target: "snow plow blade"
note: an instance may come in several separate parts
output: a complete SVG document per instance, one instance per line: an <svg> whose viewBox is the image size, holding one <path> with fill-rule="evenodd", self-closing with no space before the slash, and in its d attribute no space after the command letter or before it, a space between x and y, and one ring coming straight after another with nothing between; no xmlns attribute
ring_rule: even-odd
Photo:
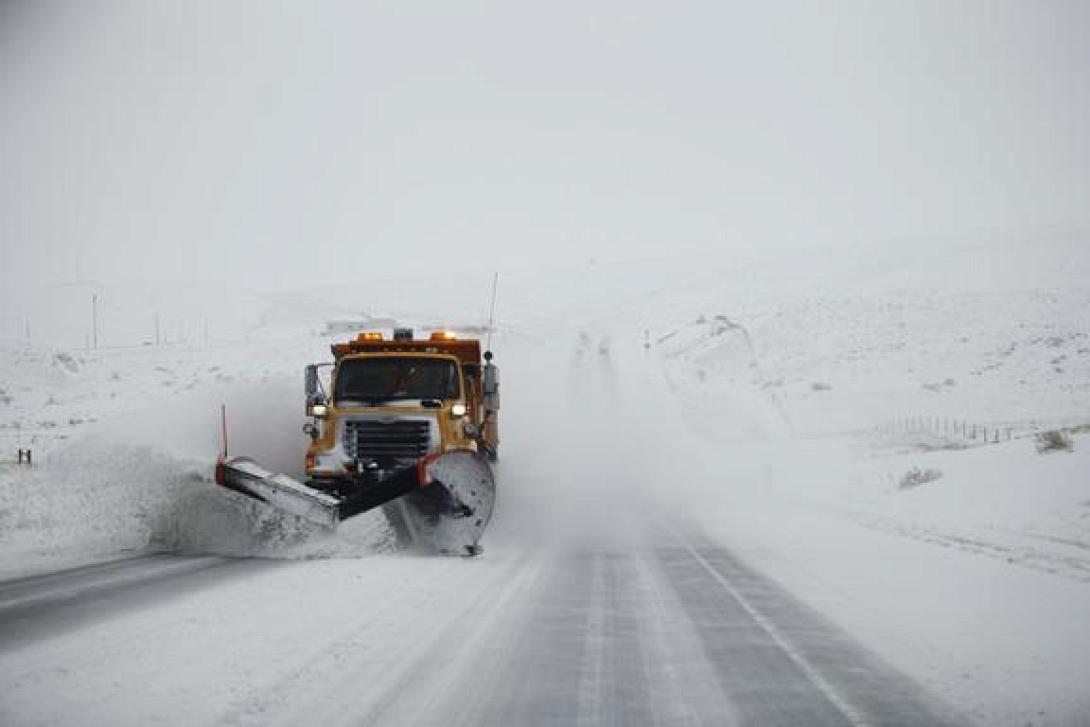
<svg viewBox="0 0 1090 727"><path fill-rule="evenodd" d="M307 486L288 476L266 470L247 457L234 457L227 460L217 461L215 479L218 484L267 504L276 509L293 514L320 525L334 527L340 519L340 499Z"/></svg>
<svg viewBox="0 0 1090 727"><path fill-rule="evenodd" d="M338 522L389 503L398 507L401 522L411 540L420 545L443 553L476 554L478 543L491 518L495 493L495 485L491 470L484 456L471 451L452 451L437 457L425 458L415 465L400 470L377 482L362 483L353 494L340 496L317 490L284 474L269 472L247 457L236 457L216 462L216 480L218 484L265 503L274 508L329 528L336 527Z"/></svg>
<svg viewBox="0 0 1090 727"><path fill-rule="evenodd" d="M469 451L450 451L425 466L427 483L391 505L400 509L417 544L440 553L476 555L479 551L478 543L491 519L495 496L495 480L485 455Z"/></svg>

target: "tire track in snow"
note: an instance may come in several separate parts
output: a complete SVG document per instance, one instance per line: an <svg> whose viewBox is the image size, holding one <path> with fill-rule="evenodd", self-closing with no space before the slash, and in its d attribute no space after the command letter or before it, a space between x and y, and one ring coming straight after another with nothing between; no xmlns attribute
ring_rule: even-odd
<svg viewBox="0 0 1090 727"><path fill-rule="evenodd" d="M652 664L648 654L648 642L641 637L643 616L640 599L634 588L636 556L619 551L593 554L590 609L584 641L585 645L579 695L578 725L619 725L646 724L654 721L655 708L650 691Z"/></svg>
<svg viewBox="0 0 1090 727"><path fill-rule="evenodd" d="M633 560L633 582L644 606L640 628L649 664L649 687L653 703L658 705L657 724L682 725L739 725L741 719L719 683L714 665L707 659L699 634L653 553Z"/></svg>
<svg viewBox="0 0 1090 727"><path fill-rule="evenodd" d="M435 725L484 725L476 715L495 697L488 687L501 675L495 670L503 661L488 658L488 654L510 629L504 627L512 613L518 613L515 603L530 590L538 577L540 563L522 557L508 565L503 576L490 587L482 589L475 599L448 624L438 624L437 637L400 665L402 678L390 682L382 695L361 719L351 723L359 726L394 724Z"/></svg>
<svg viewBox="0 0 1090 727"><path fill-rule="evenodd" d="M582 676L580 666L590 605L590 562L571 563L572 568L561 568L552 554L536 553L508 577L491 616L478 622L476 632L468 637L459 633L436 644L408 670L415 675L410 683L390 684L381 709L369 711L362 724L462 725L469 727L496 725L575 724L578 718L578 697Z"/></svg>
<svg viewBox="0 0 1090 727"><path fill-rule="evenodd" d="M523 554L489 568L482 568L484 562L457 558L439 559L434 569L427 568L427 580L418 580L399 592L392 592L381 608L360 614L359 621L322 634L311 648L285 668L278 669L276 678L259 684L223 714L218 723L237 725L290 725L315 723L325 725L428 724L412 715L423 713L436 698L435 687L444 681L432 671L457 656L459 644L472 638L494 620L496 612L534 571Z"/></svg>

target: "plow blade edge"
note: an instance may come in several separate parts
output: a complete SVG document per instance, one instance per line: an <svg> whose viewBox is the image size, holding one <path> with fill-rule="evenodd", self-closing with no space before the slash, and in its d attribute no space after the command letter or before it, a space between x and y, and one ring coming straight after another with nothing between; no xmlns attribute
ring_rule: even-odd
<svg viewBox="0 0 1090 727"><path fill-rule="evenodd" d="M293 514L320 525L334 527L340 519L340 499L309 487L286 475L267 471L247 457L236 457L216 463L216 483L266 503L276 509Z"/></svg>

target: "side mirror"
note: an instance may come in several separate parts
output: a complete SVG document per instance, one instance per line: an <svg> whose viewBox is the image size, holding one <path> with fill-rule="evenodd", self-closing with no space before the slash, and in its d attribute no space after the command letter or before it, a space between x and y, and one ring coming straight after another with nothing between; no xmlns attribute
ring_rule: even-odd
<svg viewBox="0 0 1090 727"><path fill-rule="evenodd" d="M485 409L489 411L498 411L500 407L499 396L499 378L498 367L490 363L486 363L482 369L482 388L484 395L484 401Z"/></svg>
<svg viewBox="0 0 1090 727"><path fill-rule="evenodd" d="M308 404L315 403L320 399L324 401L324 395L318 374L318 364L312 364L305 367L305 397Z"/></svg>
<svg viewBox="0 0 1090 727"><path fill-rule="evenodd" d="M306 415L317 418L324 418L328 412L327 405L327 397L318 372L320 364L312 364L305 367L305 389Z"/></svg>

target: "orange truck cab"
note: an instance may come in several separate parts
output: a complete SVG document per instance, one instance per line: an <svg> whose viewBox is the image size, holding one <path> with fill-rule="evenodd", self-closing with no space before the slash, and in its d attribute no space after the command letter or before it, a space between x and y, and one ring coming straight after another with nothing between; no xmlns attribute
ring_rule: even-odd
<svg viewBox="0 0 1090 727"><path fill-rule="evenodd" d="M303 429L311 436L305 463L308 485L320 490L340 494L456 449L480 453L495 461L498 450L499 377L490 352L482 352L478 339L460 339L450 332L435 332L425 339L414 339L410 329L396 329L390 339L377 332L360 333L355 339L331 345L334 358L327 391L316 363L306 368L306 413L311 419Z"/></svg>

